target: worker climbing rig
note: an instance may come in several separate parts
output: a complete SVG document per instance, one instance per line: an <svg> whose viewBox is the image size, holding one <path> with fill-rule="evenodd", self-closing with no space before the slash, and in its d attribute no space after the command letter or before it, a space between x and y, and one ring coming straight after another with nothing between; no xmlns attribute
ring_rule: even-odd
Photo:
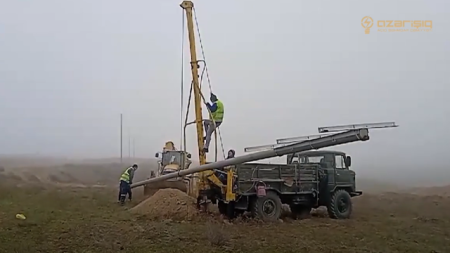
<svg viewBox="0 0 450 253"><path fill-rule="evenodd" d="M186 132L186 128L191 125L195 124L197 132L197 145L200 165L206 164L206 154L204 151L204 135L202 102L205 106L207 102L202 92L202 83L204 74L206 73L207 80L210 91L212 94L212 88L205 58L205 55L197 19L193 3L190 1L183 1L180 5L182 9L183 17L182 31L183 29L182 49L181 98L181 120L182 130L181 134L183 141L179 144L181 145L179 153L183 156L187 153ZM181 188L178 183L189 181L187 184L187 193L197 198L199 204L206 202L206 193L208 190L210 181L220 184L220 180L214 174L210 169L199 173L172 181L168 184L156 185L158 184L146 185L148 192L152 192L152 189L171 188ZM183 120L183 111L184 103L183 99L184 93L184 39L186 28L188 36L190 55L190 63L192 78L190 85L189 97L187 105L186 113ZM217 147L218 142L217 133L219 134L223 157L225 154L219 128L215 128L215 162L218 154ZM196 26L203 60L197 58L196 38L194 29ZM191 122L188 121L192 96L193 96L195 111L195 120ZM189 167L186 163L185 159L180 159L181 163L178 167L178 171L184 170ZM211 118L211 112L207 106L209 117ZM202 67L201 74L199 72Z"/></svg>
<svg viewBox="0 0 450 253"><path fill-rule="evenodd" d="M184 139L184 151L186 151L186 127L194 123L195 122L197 132L197 145L200 165L206 165L206 154L203 149L204 145L204 136L202 104L206 104L206 100L201 90L201 83L203 78L203 74L206 72L209 88L212 94L212 88L206 62L203 44L202 43L200 31L193 2L191 1L183 1L180 5L186 16L189 45L190 53L190 62L192 78L187 111L186 112L183 135ZM190 184L194 189L190 190L198 200L198 204L206 203L206 192L208 192L210 180L216 184L221 184L221 183L212 170L204 170L190 179L194 181ZM200 44L203 60L198 60L195 40L194 21L195 21ZM194 96L195 118L194 122L188 122L189 109L192 93ZM217 162L217 134L215 131L215 159ZM199 74L199 69L202 63L203 65L203 70L201 76ZM208 113L211 119L211 113L208 108ZM223 143L222 145L222 152L224 156ZM216 131L220 134L220 130L216 128Z"/></svg>

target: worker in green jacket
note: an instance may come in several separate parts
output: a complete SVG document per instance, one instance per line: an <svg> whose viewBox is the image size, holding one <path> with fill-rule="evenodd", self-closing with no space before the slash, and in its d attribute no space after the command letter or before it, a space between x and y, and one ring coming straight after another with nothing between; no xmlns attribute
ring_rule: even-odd
<svg viewBox="0 0 450 253"><path fill-rule="evenodd" d="M132 196L131 185L133 181L135 171L139 168L137 164L133 164L133 165L125 170L122 174L120 178L119 200L119 201L122 206L125 202L125 201L127 194L129 197L130 202L132 198Z"/></svg>
<svg viewBox="0 0 450 253"><path fill-rule="evenodd" d="M211 112L210 119L204 121L204 126L206 135L204 138L204 146L203 151L207 153L209 150L209 146L211 141L211 137L216 128L220 126L222 124L224 115L224 108L223 103L219 100L215 94L211 93L210 98L211 103L207 103L208 110Z"/></svg>

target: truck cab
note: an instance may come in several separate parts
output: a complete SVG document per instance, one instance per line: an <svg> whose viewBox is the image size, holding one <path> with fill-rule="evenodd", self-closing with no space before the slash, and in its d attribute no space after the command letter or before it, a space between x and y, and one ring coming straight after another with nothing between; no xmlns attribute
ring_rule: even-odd
<svg viewBox="0 0 450 253"><path fill-rule="evenodd" d="M324 172L327 176L328 183L328 187L330 191L334 191L335 188L343 188L348 190L351 194L355 196L359 195L359 192L356 192L356 173L350 169L351 163L351 157L340 151L324 150L317 151L309 151L292 154L287 156L287 164L318 164L322 168Z"/></svg>

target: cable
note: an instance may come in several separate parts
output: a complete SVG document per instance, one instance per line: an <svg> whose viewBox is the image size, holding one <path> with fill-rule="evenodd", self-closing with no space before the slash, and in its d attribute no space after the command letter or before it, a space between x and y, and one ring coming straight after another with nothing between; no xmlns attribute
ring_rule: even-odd
<svg viewBox="0 0 450 253"><path fill-rule="evenodd" d="M190 89L188 101L187 108L186 112L185 117L184 125L187 125L188 121L189 112L190 108L191 101L193 88L193 83L194 83L192 80L190 87ZM184 149L188 148L184 146Z"/></svg>
<svg viewBox="0 0 450 253"><path fill-rule="evenodd" d="M202 55L204 64L204 68L206 72L208 84L209 85L210 93L212 93L212 87L210 78L209 73L207 67L205 54L203 45L197 17L195 8L193 8L194 17L195 21L200 44L201 50ZM225 152L224 148L223 141L219 127L216 127L215 133L216 139L216 143L217 141L217 132L219 135L223 157L225 160ZM206 101L202 94L202 97L206 105ZM199 88L201 89L201 85ZM210 112L209 112L210 114L212 113Z"/></svg>
<svg viewBox="0 0 450 253"><path fill-rule="evenodd" d="M206 64L204 60L202 61L198 61L204 63L204 65L200 78L199 84L200 88L199 87L200 94L202 97L203 102L207 108L208 114L212 119L212 112L211 112L206 104L205 98L203 96L201 89L201 85L203 81L204 74L206 70ZM215 162L219 161L218 160L217 143L217 133L218 132L214 131L215 137L215 146L214 144L215 152L214 150L215 156ZM213 121L215 127L216 129L216 124L214 120ZM224 158L225 160L225 157Z"/></svg>
<svg viewBox="0 0 450 253"><path fill-rule="evenodd" d="M203 45L200 31L196 14L195 6L193 9L193 12L195 21L200 44L202 55L204 62L206 71L207 79L209 86L210 91L212 91L211 83L210 79L209 74L206 63L206 59Z"/></svg>
<svg viewBox="0 0 450 253"><path fill-rule="evenodd" d="M185 117L184 125L186 125L188 124L188 120L190 107L192 97L193 89L194 82L192 80L190 87L188 102L187 109ZM204 103L205 105L206 103L205 99L201 90L200 91L200 95ZM217 163L217 142L216 140L215 147L216 149L215 160ZM202 80L205 70L205 68L203 68L201 75L201 80ZM208 107L207 109L210 116L211 116L211 112ZM183 148L186 149L186 147ZM215 122L214 123L215 125Z"/></svg>

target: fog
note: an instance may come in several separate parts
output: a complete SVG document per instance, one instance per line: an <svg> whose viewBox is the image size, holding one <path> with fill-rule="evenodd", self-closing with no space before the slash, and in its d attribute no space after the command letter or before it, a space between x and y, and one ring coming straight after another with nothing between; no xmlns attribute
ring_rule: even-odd
<svg viewBox="0 0 450 253"><path fill-rule="evenodd" d="M446 131L450 109L448 98L450 91L448 72L450 68L450 3L446 1L384 1L300 1L232 0L225 2L198 0L195 5L213 91L225 105L225 120L220 128L225 151L233 147L240 156L245 147L274 143L277 138L317 134L317 127L333 125L387 121L395 121L401 127L370 132L371 140L332 148L346 152L353 157L353 168L362 177L400 182L411 181L423 184L448 182L446 151L450 138ZM182 61L182 9L178 6L181 1L89 1L85 0L71 1L43 0L37 1L0 1L0 155L32 155L77 158L119 157L120 153L120 113L124 115L124 156L128 156L128 140L133 143L136 157L151 158L168 139L180 144L182 106L186 110L191 75L188 57L188 43L184 44L185 59ZM416 32L378 32L378 20L432 20L432 30L422 28ZM195 128L191 125L186 136L189 150L197 157ZM370 34L365 34L361 19L367 15L374 19ZM208 82L204 82L201 90L209 98ZM183 106L180 97L182 78L184 82ZM198 56L202 59L200 46L197 42ZM215 155L211 153L207 156L211 161ZM190 120L195 116L191 107ZM180 73L184 61L184 76Z"/></svg>

